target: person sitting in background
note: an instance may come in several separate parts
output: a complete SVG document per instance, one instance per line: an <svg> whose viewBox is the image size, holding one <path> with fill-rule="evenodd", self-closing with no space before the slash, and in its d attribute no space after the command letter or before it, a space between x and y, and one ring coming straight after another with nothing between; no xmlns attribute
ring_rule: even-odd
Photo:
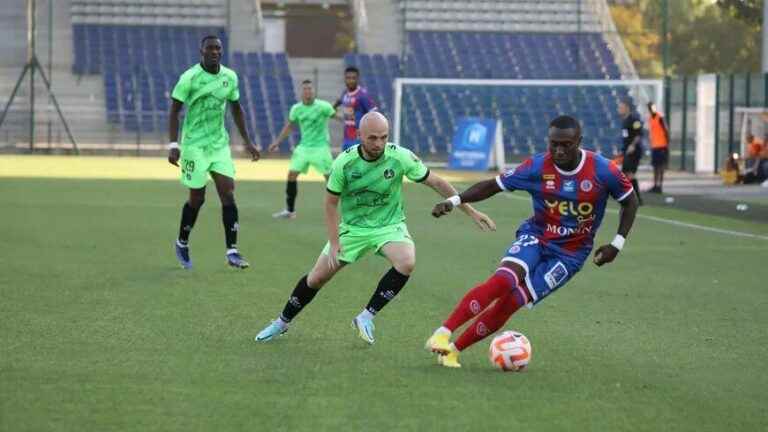
<svg viewBox="0 0 768 432"><path fill-rule="evenodd" d="M741 177L740 170L736 154L731 154L725 162L723 170L720 173L721 177L725 185L734 185L740 183L742 179Z"/></svg>
<svg viewBox="0 0 768 432"><path fill-rule="evenodd" d="M752 134L748 134L746 144L745 170L743 179L745 184L756 183L764 181L768 175L768 152L765 145Z"/></svg>
<svg viewBox="0 0 768 432"><path fill-rule="evenodd" d="M745 171L748 172L756 170L760 160L760 156L763 150L763 143L758 140L755 136L751 133L747 135L745 144L746 149L745 162Z"/></svg>

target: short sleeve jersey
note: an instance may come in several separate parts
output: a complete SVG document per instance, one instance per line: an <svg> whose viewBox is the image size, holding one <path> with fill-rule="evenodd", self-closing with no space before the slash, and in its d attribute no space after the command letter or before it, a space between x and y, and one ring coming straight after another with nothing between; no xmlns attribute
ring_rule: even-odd
<svg viewBox="0 0 768 432"><path fill-rule="evenodd" d="M526 160L514 170L506 172L496 178L498 185L506 191L522 190L528 192L532 198L534 215L521 225L520 230L535 236L545 245L558 253L573 257L583 262L588 256L593 246L593 239L602 221L609 196L618 201L626 199L633 191L631 183L615 164L598 154L581 149L582 158L578 167L570 172L563 171L555 165L549 152L538 154Z"/></svg>
<svg viewBox="0 0 768 432"><path fill-rule="evenodd" d="M289 122L298 124L300 129L301 137L299 145L305 147L326 147L330 145L330 137L328 127L328 120L336 114L335 108L328 102L320 99L316 99L309 105L299 102L293 105L289 112Z"/></svg>
<svg viewBox="0 0 768 432"><path fill-rule="evenodd" d="M377 107L373 99L369 94L366 88L359 86L353 91L349 91L345 90L342 94L340 98L344 123L344 139L349 140L353 140L357 139L357 131L361 118L368 112L376 109Z"/></svg>
<svg viewBox="0 0 768 432"><path fill-rule="evenodd" d="M183 73L174 88L171 97L185 104L187 108L182 130L182 148L194 148L206 150L216 150L229 145L229 137L225 127L225 117L227 102L239 101L238 77L234 71L221 65L218 74L210 74L198 63Z"/></svg>
<svg viewBox="0 0 768 432"><path fill-rule="evenodd" d="M409 150L388 142L382 155L376 161L369 161L363 158L360 146L354 146L341 153L334 161L327 185L328 192L340 196L341 206L341 227L356 228L377 228L400 223L406 219L401 192L404 177L416 182L422 182L429 176L429 170L418 157Z"/></svg>
<svg viewBox="0 0 768 432"><path fill-rule="evenodd" d="M626 118L622 120L622 151L624 154L629 146L637 136L642 136L643 132L643 123L639 116L635 113L630 113Z"/></svg>

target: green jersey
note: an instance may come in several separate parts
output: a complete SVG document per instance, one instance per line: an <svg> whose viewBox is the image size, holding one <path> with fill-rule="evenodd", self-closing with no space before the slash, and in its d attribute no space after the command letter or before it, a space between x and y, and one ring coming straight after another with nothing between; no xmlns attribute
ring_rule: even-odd
<svg viewBox="0 0 768 432"><path fill-rule="evenodd" d="M214 150L222 148L229 144L229 137L225 127L225 117L227 101L239 101L238 79L237 74L232 70L221 65L218 74L212 74L204 70L201 65L197 64L183 73L173 90L171 97L185 104L187 108L182 130L182 148L195 148L207 150Z"/></svg>
<svg viewBox="0 0 768 432"><path fill-rule="evenodd" d="M341 197L341 226L352 228L378 228L400 223L405 220L405 216L401 193L404 176L413 181L420 182L426 180L429 174L428 168L410 150L388 142L382 155L376 161L368 161L363 158L360 145L354 146L341 153L334 161L327 184L327 191Z"/></svg>
<svg viewBox="0 0 768 432"><path fill-rule="evenodd" d="M301 137L299 145L305 147L325 147L330 146L330 136L328 128L328 119L335 115L336 111L331 104L323 100L315 99L311 105L307 105L302 102L299 102L293 105L289 113L289 121L292 123L298 123L300 129Z"/></svg>

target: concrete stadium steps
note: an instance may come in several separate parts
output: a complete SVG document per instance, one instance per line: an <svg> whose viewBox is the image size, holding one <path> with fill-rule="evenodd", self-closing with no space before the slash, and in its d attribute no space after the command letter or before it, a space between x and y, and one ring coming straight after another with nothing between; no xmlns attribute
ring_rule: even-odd
<svg viewBox="0 0 768 432"><path fill-rule="evenodd" d="M358 35L359 47L359 52L363 53L380 54L399 54L401 50L402 38L402 25L400 21L400 4L398 0L370 0L365 2L368 24L367 30Z"/></svg>

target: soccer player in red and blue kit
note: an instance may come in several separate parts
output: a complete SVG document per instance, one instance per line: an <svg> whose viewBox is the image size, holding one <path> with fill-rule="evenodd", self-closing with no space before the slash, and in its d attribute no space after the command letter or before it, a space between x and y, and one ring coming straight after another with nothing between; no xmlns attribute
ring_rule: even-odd
<svg viewBox="0 0 768 432"><path fill-rule="evenodd" d="M426 348L438 354L439 364L448 367L461 367L458 358L460 352L501 328L513 313L525 304L536 304L561 287L580 270L592 250L594 237L601 223L609 195L621 204L620 221L617 235L611 243L598 248L594 256L594 263L599 266L613 261L621 250L633 224L638 206L637 197L629 180L611 161L595 153L581 149L581 128L577 120L569 116L559 116L550 123L548 135L549 143L548 151L525 160L520 166L493 179L477 183L462 193L437 204L432 212L435 217L443 216L459 204L482 201L502 191L524 190L532 196L534 215L519 226L516 240L509 246L496 271L489 279L468 291L445 322L427 341ZM451 344L452 332L474 318L474 322Z"/></svg>
<svg viewBox="0 0 768 432"><path fill-rule="evenodd" d="M365 88L359 85L359 70L353 66L345 68L345 81L346 89L334 105L334 109L342 106L342 114L344 125L344 135L343 139L342 150L345 150L355 145L359 144L358 131L361 118L370 111L375 111L377 107L374 101Z"/></svg>

